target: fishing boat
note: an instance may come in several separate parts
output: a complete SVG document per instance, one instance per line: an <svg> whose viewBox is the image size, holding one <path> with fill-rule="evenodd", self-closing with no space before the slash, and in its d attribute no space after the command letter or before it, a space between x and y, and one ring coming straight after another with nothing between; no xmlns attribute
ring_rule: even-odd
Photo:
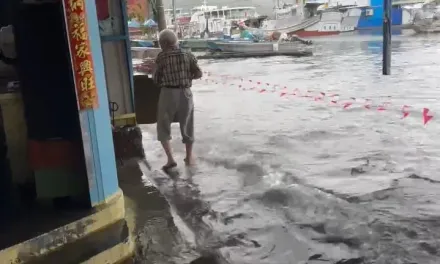
<svg viewBox="0 0 440 264"><path fill-rule="evenodd" d="M234 7L222 6L223 7L210 8L202 9L193 13L191 17L190 23L193 28L193 35L198 35L203 39L207 34L210 38L216 36L219 37L225 35L230 35L230 28L234 23L243 21L249 18L258 17L258 14L255 7L251 6ZM202 6L206 6L206 0Z"/></svg>
<svg viewBox="0 0 440 264"><path fill-rule="evenodd" d="M282 30L290 26L300 24L305 18L304 6L300 3L297 4L282 2L278 0L275 5L273 9L273 18L267 18L261 21L261 28L267 31L275 31Z"/></svg>
<svg viewBox="0 0 440 264"><path fill-rule="evenodd" d="M266 35L270 35L274 32L278 32L285 33L290 32L299 28L303 28L311 23L315 23L317 19L311 20L306 18L304 6L300 3L298 4L288 3L277 1L274 6L272 15L268 16L260 16L246 19L244 22L247 27L254 32L261 31Z"/></svg>
<svg viewBox="0 0 440 264"><path fill-rule="evenodd" d="M208 49L208 41L212 41L219 40L219 38L210 38L204 39L206 38L187 38L189 39L184 39L179 41L179 45L181 48L186 49L193 51L204 51Z"/></svg>
<svg viewBox="0 0 440 264"><path fill-rule="evenodd" d="M293 5L289 7L291 11L291 15L281 19L269 20L262 20L258 28L268 34L272 32L277 32L286 33L290 35L296 35L300 37L312 37L334 35L355 30L361 14L361 9L354 5L348 6L323 4L319 2L314 2L313 4L299 5ZM247 24L253 24L252 27L259 24L252 21Z"/></svg>
<svg viewBox="0 0 440 264"><path fill-rule="evenodd" d="M231 26L236 23L258 15L255 7L250 6L236 7L229 7L225 6L221 7L207 5L207 1L205 0L201 6L197 6L191 9L191 18L189 24L189 30L187 30L188 34L185 34L180 42L180 46L183 48L190 49L194 51L201 51L208 49L207 41L218 40L231 36Z"/></svg>
<svg viewBox="0 0 440 264"><path fill-rule="evenodd" d="M189 17L190 15L190 13L185 11L183 8L177 8L173 9L164 9L165 21L167 25L167 27L174 26L174 15L176 15L176 19L177 19L181 17Z"/></svg>
<svg viewBox="0 0 440 264"><path fill-rule="evenodd" d="M322 36L337 35L341 33L350 32L356 30L356 27L361 14L361 9L355 6L338 6L340 7L316 9L316 14L305 20L287 33L290 35L296 35L300 37L315 37ZM310 14L314 14L314 11L309 13Z"/></svg>
<svg viewBox="0 0 440 264"><path fill-rule="evenodd" d="M417 33L440 33L440 0L430 0L425 2L421 8L416 13L414 17L414 21L411 28Z"/></svg>
<svg viewBox="0 0 440 264"><path fill-rule="evenodd" d="M277 41L265 41L243 40L228 40L208 41L208 45L211 51L211 56L218 57L248 57L271 56L308 56L312 55L312 42L293 37L294 38L284 39Z"/></svg>

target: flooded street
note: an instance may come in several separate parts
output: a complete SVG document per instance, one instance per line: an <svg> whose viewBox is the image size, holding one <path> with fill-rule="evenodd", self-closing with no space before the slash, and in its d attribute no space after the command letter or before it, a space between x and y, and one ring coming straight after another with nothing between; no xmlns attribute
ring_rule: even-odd
<svg viewBox="0 0 440 264"><path fill-rule="evenodd" d="M276 57L228 60L204 60L199 63L207 75L193 86L196 108L196 143L197 167L188 173L181 164L179 176L170 179L157 171L165 161L165 157L156 139L155 126L142 126L144 147L148 161L152 166L152 172L145 170L145 185L154 184L169 201L176 225L191 248L199 252L214 252L230 263L280 264L319 263L431 264L440 263L440 143L438 139L440 106L439 70L440 52L440 36L393 36L391 76L381 76L382 50L381 36L342 36L316 40L315 56L303 58ZM173 146L178 160L183 164L184 150L177 124L173 129ZM186 252L174 250L175 256L167 256L166 261L153 263L182 263L180 256ZM424 127L422 109L427 107L434 118ZM402 108L408 104L408 115L402 119Z"/></svg>

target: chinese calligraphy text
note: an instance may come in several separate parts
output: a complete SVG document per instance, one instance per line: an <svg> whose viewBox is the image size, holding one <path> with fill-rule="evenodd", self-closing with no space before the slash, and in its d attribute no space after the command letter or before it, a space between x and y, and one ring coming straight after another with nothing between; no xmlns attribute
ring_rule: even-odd
<svg viewBox="0 0 440 264"><path fill-rule="evenodd" d="M98 107L98 101L97 90L94 72L93 59L91 55L87 21L85 7L85 0L63 0L66 15L67 29L72 59L75 83L79 106L80 110L92 109Z"/></svg>

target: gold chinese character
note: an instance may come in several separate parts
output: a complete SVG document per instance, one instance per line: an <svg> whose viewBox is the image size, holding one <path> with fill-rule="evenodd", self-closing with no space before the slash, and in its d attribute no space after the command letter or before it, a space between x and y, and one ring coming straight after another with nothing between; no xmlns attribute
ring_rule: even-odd
<svg viewBox="0 0 440 264"><path fill-rule="evenodd" d="M85 76L83 75L87 73L91 74L93 70L92 68L92 64L90 60L85 60L81 62L79 66L79 72L81 76Z"/></svg>
<svg viewBox="0 0 440 264"><path fill-rule="evenodd" d="M76 56L79 58L84 59L87 55L91 54L90 53L88 49L88 47L85 41L75 45Z"/></svg>
<svg viewBox="0 0 440 264"><path fill-rule="evenodd" d="M71 35L72 33L72 38L76 39L78 41L83 41L87 40L87 36L85 28L85 23L83 22L79 22L81 23L75 24L73 25Z"/></svg>
<svg viewBox="0 0 440 264"><path fill-rule="evenodd" d="M70 15L69 20L70 29L72 38L78 41L82 41L87 40L86 27L84 15L79 15L75 13L74 13Z"/></svg>
<svg viewBox="0 0 440 264"><path fill-rule="evenodd" d="M92 92L88 93L84 93L81 98L80 101L81 108L93 108L95 105L95 101L96 97L94 93Z"/></svg>
<svg viewBox="0 0 440 264"><path fill-rule="evenodd" d="M82 0L69 0L70 11L74 12L78 10L78 11L82 11L84 8L84 1Z"/></svg>
<svg viewBox="0 0 440 264"><path fill-rule="evenodd" d="M83 77L80 81L80 84L81 92L87 92L95 89L95 85L93 76L91 74L87 74L87 75Z"/></svg>

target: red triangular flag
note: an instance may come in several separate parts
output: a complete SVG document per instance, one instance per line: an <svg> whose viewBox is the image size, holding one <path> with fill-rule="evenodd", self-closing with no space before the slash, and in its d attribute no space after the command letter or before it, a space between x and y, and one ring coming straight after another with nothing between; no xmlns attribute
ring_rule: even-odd
<svg viewBox="0 0 440 264"><path fill-rule="evenodd" d="M408 108L411 108L407 105L403 105L402 110L402 115L403 113L402 119L406 118L410 113L408 110Z"/></svg>
<svg viewBox="0 0 440 264"><path fill-rule="evenodd" d="M429 110L428 108L424 108L423 111L422 116L423 114L423 122L425 126L433 117L433 116L428 114Z"/></svg>
<svg viewBox="0 0 440 264"><path fill-rule="evenodd" d="M352 103L350 102L346 102L348 103L344 103L343 108L344 109L346 109L352 105Z"/></svg>

